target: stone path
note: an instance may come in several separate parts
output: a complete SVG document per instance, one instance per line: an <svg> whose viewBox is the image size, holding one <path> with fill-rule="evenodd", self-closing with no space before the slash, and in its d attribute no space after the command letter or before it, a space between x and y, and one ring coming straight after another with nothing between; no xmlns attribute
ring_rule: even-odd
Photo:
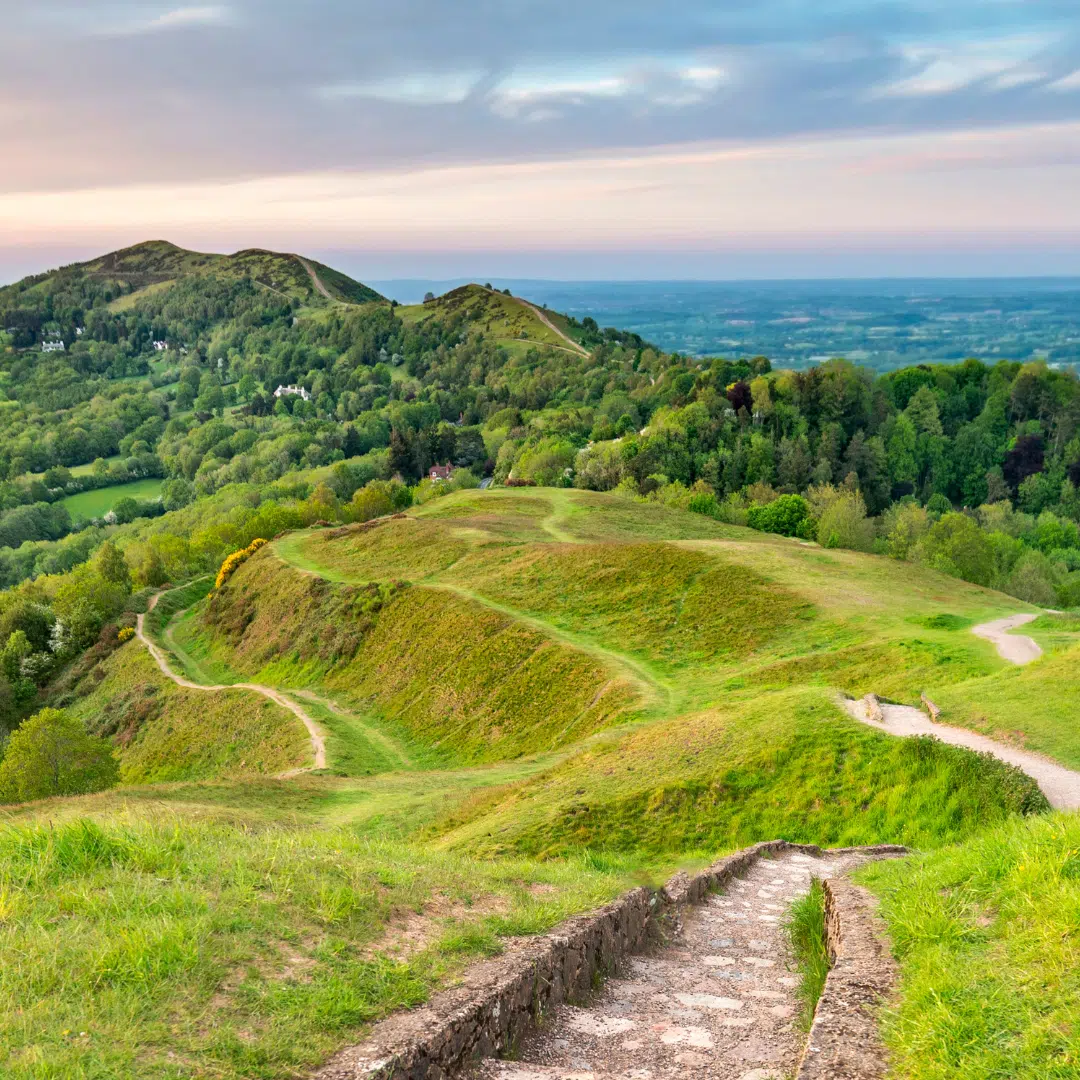
<svg viewBox="0 0 1080 1080"><path fill-rule="evenodd" d="M843 704L854 718L888 734L900 737L927 735L947 743L990 754L1001 760L1018 767L1037 782L1052 807L1061 810L1080 809L1080 774L1040 755L1011 747L969 730L930 721L926 715L914 707L881 703L882 721L873 720L868 702L863 700L844 700Z"/></svg>
<svg viewBox="0 0 1080 1080"><path fill-rule="evenodd" d="M541 1032L523 1047L515 1061L486 1060L478 1068L475 1080L658 1080L689 1077L722 1080L786 1080L796 1069L807 1036L798 1029L798 979L781 921L793 900L807 892L812 877L833 877L867 861L865 855L846 853L817 858L799 853L784 853L774 859L760 859L746 877L700 905L685 909L683 930L673 941L649 954L628 958L622 976L609 980L588 1007L561 1006L545 1023Z"/></svg>
<svg viewBox="0 0 1080 1080"><path fill-rule="evenodd" d="M1013 634L1009 631L1033 621L1039 616L1028 613L1006 617L973 627L972 632L977 636L993 643L1001 657L1017 665L1026 665L1042 656L1042 649L1030 636Z"/></svg>

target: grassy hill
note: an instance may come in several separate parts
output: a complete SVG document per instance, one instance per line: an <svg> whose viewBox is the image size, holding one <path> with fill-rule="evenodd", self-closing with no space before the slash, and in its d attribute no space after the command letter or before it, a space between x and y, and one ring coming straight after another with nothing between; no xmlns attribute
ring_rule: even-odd
<svg viewBox="0 0 1080 1080"><path fill-rule="evenodd" d="M398 307L397 314L408 325L439 321L463 324L470 335L481 335L514 353L522 353L531 346L539 345L577 356L588 356L588 350L579 342L565 317L544 311L523 299L509 296L480 285L462 286L424 304Z"/></svg>
<svg viewBox="0 0 1080 1080"><path fill-rule="evenodd" d="M901 1060L920 1044L908 1018L932 990L942 947L893 890L913 879L928 895L995 836L1016 865L1026 847L1069 844L1033 783L1001 763L932 741L895 741L852 720L835 696L873 691L910 703L923 691L948 702L946 719L963 724L966 704L1013 674L971 625L1022 608L1015 600L918 566L752 532L699 515L594 492L542 489L463 491L366 525L291 531L260 550L205 600L203 586L168 594L147 627L194 682L260 681L304 701L328 733L328 769L286 781L273 776L304 756L303 731L281 710L239 688L213 696L167 684L136 641L125 645L84 676L75 707L102 734L120 734L125 786L107 793L0 811L0 914L0 1019L10 1076L28 1080L45 1060L57 1075L283 1077L308 1070L389 1010L415 1003L507 937L537 932L634 884L774 835L824 844L908 842L929 854L866 880L882 892L905 959L905 995L889 1033ZM1051 653L1022 674L1026 695L1060 694L1077 629L1067 620L1040 630ZM975 1008L1002 988L974 953L950 975ZM978 942L1018 950L1011 971L1022 976L1028 929L1004 917ZM1049 711L1038 724L1007 716L1032 746L1046 736ZM1044 1006L1047 992L1030 987L1025 1016ZM950 911L965 938L967 894ZM1064 746L1076 737L1059 721L1053 735ZM997 1021L987 1020L981 1038L992 1044Z"/></svg>
<svg viewBox="0 0 1080 1080"><path fill-rule="evenodd" d="M243 250L231 255L209 254L185 250L165 241L151 241L110 253L87 263L68 266L54 273L70 278L82 275L102 282L115 283L132 290L113 303L113 310L126 310L135 305L140 297L159 293L167 286L188 278L210 275L233 280L249 279L267 289L289 298L318 303L324 298L304 263L310 266L332 299L350 303L364 303L383 299L379 294L340 273L313 261L302 260L299 256L256 249ZM33 283L39 287L49 284L50 274Z"/></svg>

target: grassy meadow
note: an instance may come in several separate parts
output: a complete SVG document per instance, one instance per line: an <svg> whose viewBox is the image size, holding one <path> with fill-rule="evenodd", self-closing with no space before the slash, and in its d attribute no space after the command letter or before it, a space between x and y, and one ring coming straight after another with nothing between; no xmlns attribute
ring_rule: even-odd
<svg viewBox="0 0 1080 1080"><path fill-rule="evenodd" d="M154 477L83 492L65 497L61 502L68 510L73 520L86 520L103 517L120 501L125 498L133 498L139 500L148 500L157 498L161 493L163 481Z"/></svg>
<svg viewBox="0 0 1080 1080"><path fill-rule="evenodd" d="M1013 972L1019 977L1038 933L1056 934L1068 912L1052 912L1051 848L1071 843L1070 819L1051 815L1035 784L1002 763L930 740L896 741L850 719L836 695L872 692L911 703L924 691L944 706L947 719L1045 747L1069 761L1075 737L1059 719L1080 624L1044 616L1031 629L1051 652L1023 672L1009 668L970 626L1025 608L1015 600L909 564L749 532L696 515L577 490L461 491L380 523L290 533L257 552L217 591L207 578L164 594L145 624L178 672L199 683L274 685L308 710L327 734L328 768L284 781L276 776L311 759L306 733L291 713L239 687L212 695L168 682L135 640L83 675L71 705L93 730L116 737L125 785L108 793L0 811L0 1014L11 1077L292 1078L352 1041L379 1015L417 1002L510 936L539 931L626 888L771 837L827 844L905 843L927 854L865 872L882 899L904 963L905 990L888 1027L902 1077L931 1077L912 1019L943 965L974 1004L1005 993L986 970L1001 942L1019 934ZM981 851L1017 868L1029 846L1042 892L1024 931L1018 890L986 877L978 887L1008 914L995 937L980 922L989 916L960 885L954 909L940 884ZM899 886L907 881L959 921L940 938ZM1025 1016L1064 999L1039 970L1025 991ZM977 1038L994 1041L998 1015L989 1007Z"/></svg>

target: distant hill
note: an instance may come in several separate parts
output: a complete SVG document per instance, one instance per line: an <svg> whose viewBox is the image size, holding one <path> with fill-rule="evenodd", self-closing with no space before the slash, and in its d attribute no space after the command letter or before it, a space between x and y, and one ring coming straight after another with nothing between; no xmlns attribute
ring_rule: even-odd
<svg viewBox="0 0 1080 1080"><path fill-rule="evenodd" d="M320 304L331 301L355 304L384 301L380 294L340 272L295 254L249 249L228 255L189 251L166 241L154 240L113 252L84 263L73 264L28 278L0 290L0 312L13 307L28 308L37 299L55 293L95 300L102 295L117 311L135 307L144 296L159 296L169 288L202 277L236 282L248 280L293 302Z"/></svg>

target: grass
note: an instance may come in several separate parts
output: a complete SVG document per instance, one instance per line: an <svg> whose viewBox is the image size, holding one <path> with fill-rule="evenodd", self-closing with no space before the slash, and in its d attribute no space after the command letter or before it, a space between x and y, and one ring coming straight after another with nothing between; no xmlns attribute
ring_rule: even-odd
<svg viewBox="0 0 1080 1080"><path fill-rule="evenodd" d="M1013 814L1045 810L1048 806L1034 783L1010 766L930 739L896 740L845 717L828 691L798 688L779 693L749 696L728 708L600 735L555 766L519 783L479 794L442 822L440 844L454 849L557 858L576 850L596 847L655 855L694 852L705 857L772 837L831 846L892 842L926 848L961 839Z"/></svg>
<svg viewBox="0 0 1080 1080"><path fill-rule="evenodd" d="M157 498L161 493L163 481L154 477L84 492L66 497L60 501L68 510L73 520L100 518L109 512L121 499L128 498L147 500Z"/></svg>
<svg viewBox="0 0 1080 1080"><path fill-rule="evenodd" d="M258 694L240 689L217 694L181 688L163 676L140 642L134 640L120 648L82 680L73 712L82 718L93 733L116 739L124 783L148 783L250 774L271 774L309 764L310 744L305 731L291 713Z"/></svg>
<svg viewBox="0 0 1080 1080"><path fill-rule="evenodd" d="M1018 602L911 565L754 534L691 514L590 492L534 489L459 492L372 527L295 532L249 560L223 588L208 596L206 579L165 594L145 625L195 681L276 685L303 703L328 733L329 769L283 781L277 709L237 689L211 695L168 684L136 643L124 646L85 680L76 708L96 730L119 734L128 787L6 811L0 835L0 1023L5 1077L286 1077L305 1073L387 1011L417 1002L510 935L535 932L620 892L643 874L711 861L721 853L774 836L826 845L897 841L932 853L906 865L927 868L925 911L935 912L938 867L973 873L966 860L987 835L1043 837L1045 801L1030 781L1005 765L932 740L893 740L854 721L835 703L838 690L914 701L924 689L955 718L978 700L992 722L1068 751L1075 649L1069 620L1032 624L1056 651L1024 671L1010 669L970 626L1024 608ZM979 1040L999 1038L993 1012L1009 991L973 952L919 983L919 963L940 945L932 915L924 934L898 878L889 884L913 1000L926 1010L989 998L988 1026L973 1028L970 1047L942 1021L942 1045L999 1068ZM1051 971L1021 949L1002 969L1025 986L1028 1030L1066 1032L1074 976L1058 995ZM1023 949L1049 934L1048 954L1059 955L1074 907L1047 877L1045 903ZM890 1032L900 1060L933 1066L906 989ZM1028 932L1018 890L1012 891L1007 925L994 922L989 951ZM1033 1043L1042 1071L954 1075L1067 1075ZM308 740L291 715L282 717L306 761ZM1038 1009L1057 1008L1048 1029ZM971 916L982 933L990 911Z"/></svg>
<svg viewBox="0 0 1080 1080"><path fill-rule="evenodd" d="M831 966L827 950L825 926L825 897L821 882L815 879L807 893L793 902L788 912L785 927L801 979L798 990L800 1005L799 1023L802 1031L809 1031Z"/></svg>
<svg viewBox="0 0 1080 1080"><path fill-rule="evenodd" d="M857 878L880 897L881 910L901 966L900 999L885 1011L883 1028L896 1080L1070 1080L1080 1073L1080 939L1075 931L1080 917L1080 815L1063 814L1006 822L960 845L900 860L877 863L859 872Z"/></svg>
<svg viewBox="0 0 1080 1080"><path fill-rule="evenodd" d="M543 931L574 911L598 905L633 884L632 866L610 858L543 865L518 860L493 863L358 837L343 829L247 828L134 805L102 822L90 817L57 825L23 815L0 829L0 1034L6 1080L212 1076L224 1080L287 1078L309 1071L344 1044L357 1041L368 1024L393 1009L416 1005L475 958L499 951L505 938Z"/></svg>

